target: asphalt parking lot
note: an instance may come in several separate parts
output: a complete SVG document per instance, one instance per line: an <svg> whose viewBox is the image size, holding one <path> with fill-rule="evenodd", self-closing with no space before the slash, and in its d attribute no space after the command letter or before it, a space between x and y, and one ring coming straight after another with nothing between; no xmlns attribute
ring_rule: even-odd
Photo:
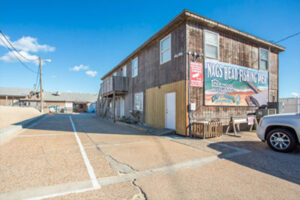
<svg viewBox="0 0 300 200"><path fill-rule="evenodd" d="M243 132L240 137L223 136L219 138L204 140L192 139L176 136L155 136L127 127L104 120L100 120L91 114L59 114L57 115L48 115L23 131L9 142L0 146L0 199L143 199L265 199L299 199L300 193L300 152L299 148L293 153L285 154L272 151L256 137L255 133Z"/></svg>

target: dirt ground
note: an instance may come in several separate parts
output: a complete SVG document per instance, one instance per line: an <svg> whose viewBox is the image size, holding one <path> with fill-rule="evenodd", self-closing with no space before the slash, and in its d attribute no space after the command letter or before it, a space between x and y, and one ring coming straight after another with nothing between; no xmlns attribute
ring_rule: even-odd
<svg viewBox="0 0 300 200"><path fill-rule="evenodd" d="M272 151L264 143L260 142L254 132L242 132L241 137L223 136L218 138L203 140L186 138L178 136L155 136L110 122L96 118L93 114L58 114L56 115L48 115L42 119L35 125L26 129L8 143L0 146L0 199L134 199L234 199L299 199L300 193L300 152L299 148L291 154L285 154Z"/></svg>
<svg viewBox="0 0 300 200"><path fill-rule="evenodd" d="M3 128L5 128L15 123L16 123L41 115L41 114L37 109L29 107L20 107L4 106L0 106L0 129Z"/></svg>

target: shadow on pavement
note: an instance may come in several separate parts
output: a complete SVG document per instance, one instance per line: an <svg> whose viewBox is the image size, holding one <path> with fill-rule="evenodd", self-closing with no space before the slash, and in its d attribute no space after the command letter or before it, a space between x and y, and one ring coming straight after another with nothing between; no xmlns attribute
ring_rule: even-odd
<svg viewBox="0 0 300 200"><path fill-rule="evenodd" d="M76 114L47 114L40 120L38 124L32 127L22 127L25 128L39 130L59 131L74 132L69 118L71 116L73 121L75 124L77 132L83 132L91 134L114 134L123 135L121 134L128 135L142 135L149 136L149 134L145 132L141 131L128 127L123 126L112 122L112 121L104 119L98 117L93 113L80 113ZM22 121L17 124L23 123Z"/></svg>
<svg viewBox="0 0 300 200"><path fill-rule="evenodd" d="M290 153L282 153L276 152L270 149L265 143L257 141L235 141L233 142L223 142L213 143L208 145L209 147L218 151L222 152L219 157L236 163L267 174L289 181L300 185L300 148L298 147L294 152ZM223 152L222 148L225 144L231 146L249 150L251 152L239 156L229 157L225 156L226 152Z"/></svg>
<svg viewBox="0 0 300 200"><path fill-rule="evenodd" d="M219 156L220 158L232 161L243 166L277 177L300 185L300 149L298 146L297 150L292 153L282 153L276 152L268 148L267 144L257 141L224 141L209 144L208 147L222 153ZM82 132L90 134L106 134L129 135L137 135L152 136L145 132L113 123L112 121L98 118L95 114L90 114L84 113L82 114L59 114L51 115L47 114L36 126L29 128L32 129L42 130L65 131L73 132L69 117L71 116L76 126L77 132ZM224 148L224 145L236 147L248 150L251 152L245 154L231 157L227 157L228 149ZM163 154L165 149L160 149ZM164 155L167 160L169 155ZM161 148L160 143L158 148ZM178 188L178 185L173 186ZM159 141L155 142L159 144Z"/></svg>

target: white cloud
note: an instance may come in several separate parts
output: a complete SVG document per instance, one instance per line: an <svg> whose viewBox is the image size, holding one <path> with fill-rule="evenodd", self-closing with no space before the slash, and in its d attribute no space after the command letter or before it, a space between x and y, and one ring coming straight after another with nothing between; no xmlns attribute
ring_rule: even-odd
<svg viewBox="0 0 300 200"><path fill-rule="evenodd" d="M29 36L24 36L21 38L15 41L11 41L9 37L5 35L6 39L0 33L0 46L7 47L11 49L13 51L10 51L4 55L0 57L0 61L1 60L5 62L18 62L18 58L17 60L16 55L21 61L26 62L32 62L36 64L38 64L38 56L30 53L28 52L34 52L34 53L42 51L46 52L50 52L55 51L55 47L50 46L46 44L42 45L38 43L37 39ZM11 47L10 42L12 45L17 51L16 51Z"/></svg>
<svg viewBox="0 0 300 200"><path fill-rule="evenodd" d="M18 62L18 59L15 57L18 57L21 61L25 62L29 62L31 61L35 63L36 64L38 64L38 56L30 54L24 51L20 51L18 55L18 52L14 51L10 51L8 52L4 55L1 58L0 56L0 60L4 61L5 62ZM20 54L22 55L19 55Z"/></svg>
<svg viewBox="0 0 300 200"><path fill-rule="evenodd" d="M8 43L5 38L1 35L0 36L0 45L5 47L6 46L11 47L9 43L9 42L18 50L28 52L37 52L42 51L47 52L51 52L55 51L55 47L50 46L46 44L44 44L42 45L37 42L37 38L35 38L28 36L24 36L21 38L15 41L11 41L7 35L6 37L9 41Z"/></svg>
<svg viewBox="0 0 300 200"><path fill-rule="evenodd" d="M95 77L97 75L97 71L89 70L88 71L89 67L89 66L81 64L79 65L77 65L72 68L69 69L72 71L85 71L85 74L91 77Z"/></svg>
<svg viewBox="0 0 300 200"><path fill-rule="evenodd" d="M3 36L4 35L0 34L0 46L2 46L6 47L6 46L10 47L10 45L9 44ZM10 41L9 37L5 35L8 40Z"/></svg>
<svg viewBox="0 0 300 200"><path fill-rule="evenodd" d="M95 77L97 75L97 71L95 71L89 70L85 72L88 76Z"/></svg>
<svg viewBox="0 0 300 200"><path fill-rule="evenodd" d="M13 41L13 46L17 49L24 50L22 51L37 52L42 51L47 52L51 52L55 51L55 47L51 47L51 46L45 44L43 45L38 44L37 40L36 38L28 37L23 37L18 40L14 42Z"/></svg>
<svg viewBox="0 0 300 200"><path fill-rule="evenodd" d="M51 78L56 78L58 76L55 75L51 75Z"/></svg>
<svg viewBox="0 0 300 200"><path fill-rule="evenodd" d="M76 66L75 66L69 70L74 71L87 70L89 67L85 65L80 64L82 65Z"/></svg>
<svg viewBox="0 0 300 200"><path fill-rule="evenodd" d="M292 92L291 95L293 96L300 97L300 94L296 92Z"/></svg>

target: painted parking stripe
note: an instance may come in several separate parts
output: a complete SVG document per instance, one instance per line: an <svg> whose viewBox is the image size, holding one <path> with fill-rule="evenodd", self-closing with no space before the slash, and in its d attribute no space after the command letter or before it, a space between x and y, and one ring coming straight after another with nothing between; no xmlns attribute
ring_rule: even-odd
<svg viewBox="0 0 300 200"><path fill-rule="evenodd" d="M77 133L76 128L74 124L71 116L69 116L70 121L74 132L75 137L80 149L81 154L85 163L87 170L93 185L94 189L98 189L101 188L101 187L98 181L94 172L94 170L87 156L80 139Z"/></svg>
<svg viewBox="0 0 300 200"><path fill-rule="evenodd" d="M69 191L58 193L42 196L32 198L24 199L27 200L38 200L52 198L56 197L63 196L76 193L81 193L91 191L96 189L93 186L92 188L78 189L80 190Z"/></svg>
<svg viewBox="0 0 300 200"><path fill-rule="evenodd" d="M30 134L22 135L17 136L19 137L34 137L49 136L61 136L72 135L69 133L66 133L62 134L32 134L28 135Z"/></svg>

